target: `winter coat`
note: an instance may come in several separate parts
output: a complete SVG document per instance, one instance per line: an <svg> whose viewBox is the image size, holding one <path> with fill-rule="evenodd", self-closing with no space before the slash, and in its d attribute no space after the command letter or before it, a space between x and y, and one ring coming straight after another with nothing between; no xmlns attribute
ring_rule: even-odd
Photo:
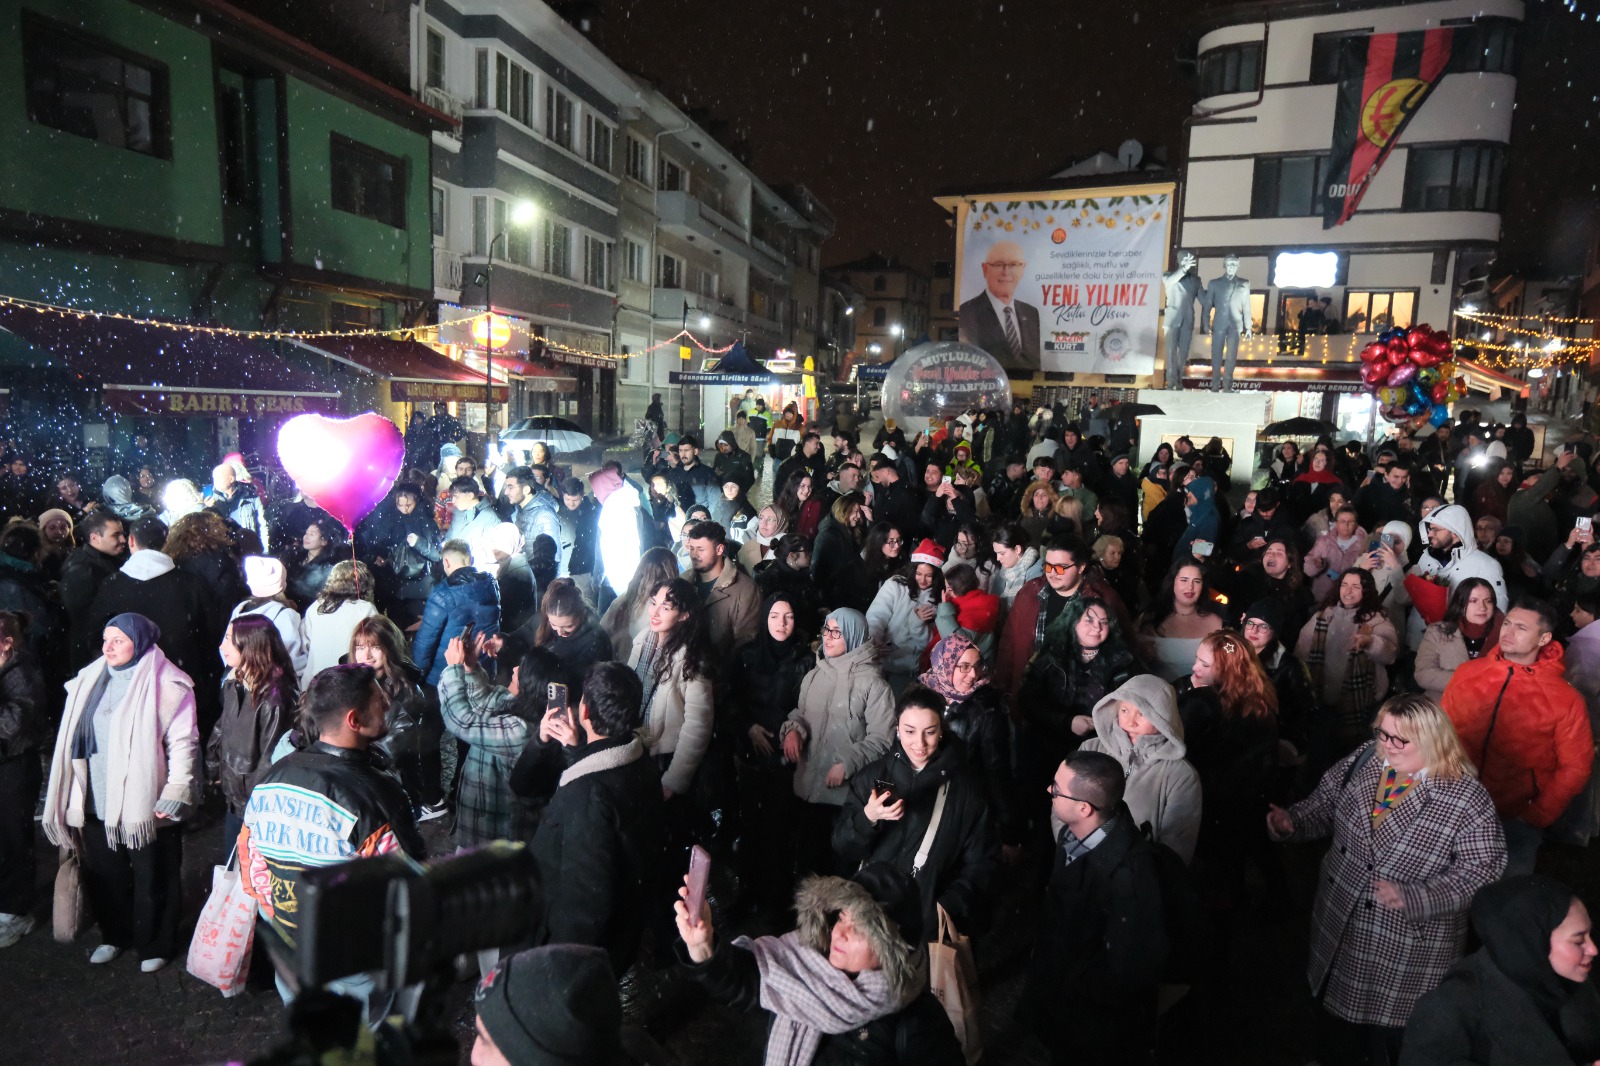
<svg viewBox="0 0 1600 1066"><path fill-rule="evenodd" d="M222 683L221 695L222 713L209 738L206 753L208 777L215 775L229 812L241 816L252 790L271 765L271 755L278 741L294 722L295 706L283 706L280 688L270 688L259 703L249 689L231 675Z"/></svg>
<svg viewBox="0 0 1600 1066"><path fill-rule="evenodd" d="M38 667L27 650L19 646L0 670L0 762L25 755L36 760L38 748L48 739L51 725L45 682Z"/></svg>
<svg viewBox="0 0 1600 1066"><path fill-rule="evenodd" d="M300 686L303 691L316 674L327 668L338 664L349 654L354 631L361 622L378 614L377 608L368 599L342 601L333 611L324 613L315 602L303 614L303 631L307 652L305 665L300 675Z"/></svg>
<svg viewBox="0 0 1600 1066"><path fill-rule="evenodd" d="M1188 517L1187 526L1179 537L1171 555L1172 562L1190 557L1193 543L1197 540L1206 540L1216 546L1220 531L1220 520L1215 499L1215 486L1209 477L1195 477L1186 488L1186 492L1195 496L1196 504L1184 506Z"/></svg>
<svg viewBox="0 0 1600 1066"><path fill-rule="evenodd" d="M607 494L600 507L598 523L601 572L613 591L619 595L627 589L644 548L640 535L640 496L637 489L624 481Z"/></svg>
<svg viewBox="0 0 1600 1066"><path fill-rule="evenodd" d="M1185 759L1184 729L1172 686L1153 675L1137 675L1094 705L1095 736L1083 742L1080 750L1105 752L1118 760L1126 775L1124 800L1137 826L1150 825L1152 840L1170 847L1186 863L1192 860L1200 830L1202 813L1201 780L1196 768ZM1136 705L1158 732L1132 739L1118 724L1118 707L1123 701Z"/></svg>
<svg viewBox="0 0 1600 1066"><path fill-rule="evenodd" d="M298 605L311 605L317 599L326 583L333 567L340 560L336 550L330 547L323 549L315 559L308 559L298 551L287 567L286 595Z"/></svg>
<svg viewBox="0 0 1600 1066"><path fill-rule="evenodd" d="M304 870L399 851L418 861L426 857L426 848L416 828L409 800L381 750L341 748L317 740L271 765L254 789L244 810L244 827L238 840L239 865L245 890L257 902L259 918L284 947L294 948L297 926L299 880Z"/></svg>
<svg viewBox="0 0 1600 1066"><path fill-rule="evenodd" d="M1588 781L1594 759L1594 742L1585 700L1564 678L1564 651L1554 639L1544 646L1532 667L1508 662L1498 646L1480 658L1459 666L1440 700L1503 819L1518 818L1539 829L1550 825Z"/></svg>
<svg viewBox="0 0 1600 1066"><path fill-rule="evenodd" d="M989 591L999 597L1005 607L1009 609L1018 593L1028 582L1043 578L1042 558L1035 548L1029 547L1024 549L1023 553L1016 566L996 568Z"/></svg>
<svg viewBox="0 0 1600 1066"><path fill-rule="evenodd" d="M1456 964L1434 990L1423 996L1408 1019L1399 1066L1571 1066L1576 1062L1588 1063L1600 1058L1600 997L1591 981L1583 984L1559 1011L1559 1032L1527 992L1496 964L1487 949L1480 949Z"/></svg>
<svg viewBox="0 0 1600 1066"><path fill-rule="evenodd" d="M463 511L452 508L445 540L462 540L471 548L473 566L483 568L492 565L492 554L487 546L487 539L490 533L501 520L490 499L484 497L471 510Z"/></svg>
<svg viewBox="0 0 1600 1066"><path fill-rule="evenodd" d="M677 491L680 504L686 509L696 503L709 509L721 494L720 480L712 468L697 460L691 467L680 466L674 470L666 472L666 477Z"/></svg>
<svg viewBox="0 0 1600 1066"><path fill-rule="evenodd" d="M540 896L539 944L572 943L604 947L615 973L624 973L635 961L643 931L661 892L665 832L661 777L639 738L629 735L562 751L571 761L560 775L559 784L542 813L531 847L543 891Z"/></svg>
<svg viewBox="0 0 1600 1066"><path fill-rule="evenodd" d="M413 660L426 677L428 684L436 686L445 666L443 649L469 622L475 624L476 632L489 636L498 633L500 616L498 592L492 576L465 565L455 570L429 596L413 642Z"/></svg>
<svg viewBox="0 0 1600 1066"><path fill-rule="evenodd" d="M592 497L585 497L576 510L569 510L563 502L557 507L556 516L559 524L557 576L564 577L594 573L596 566L599 537L599 505Z"/></svg>
<svg viewBox="0 0 1600 1066"><path fill-rule="evenodd" d="M731 432L724 432L719 440L725 439L732 449L729 453L718 452L712 465L720 483L735 482L742 492L747 492L754 483L755 479L753 464L747 451L741 448Z"/></svg>
<svg viewBox="0 0 1600 1066"><path fill-rule="evenodd" d="M946 737L920 773L914 769L897 741L889 753L853 774L832 834L833 848L841 869L855 869L863 863L881 861L914 878L921 893L924 937L932 939L938 931L937 906L942 906L962 934L983 933L989 926L991 881L999 866L998 845L990 829L984 786L967 765L967 750L958 738ZM868 821L864 806L880 780L891 782L894 798L905 807L901 820ZM930 823L938 791L948 787L939 825L920 872L914 866Z"/></svg>
<svg viewBox="0 0 1600 1066"><path fill-rule="evenodd" d="M244 530L256 534L264 551L268 538L268 533L265 509L259 493L253 485L245 482L235 482L231 496L224 496L219 493L212 496L207 508Z"/></svg>
<svg viewBox="0 0 1600 1066"><path fill-rule="evenodd" d="M1440 701L1449 682L1457 669L1471 659L1465 642L1459 629L1447 634L1442 622L1429 625L1416 652L1414 666L1414 679L1433 700Z"/></svg>
<svg viewBox="0 0 1600 1066"><path fill-rule="evenodd" d="M1042 608L1041 597L1046 594L1056 595L1042 576L1026 583L1014 598L1001 631L994 662L993 684L1014 701L1021 687L1029 661L1039 646L1037 629ZM1133 628L1122 600L1095 568L1085 573L1075 593L1103 599L1116 614L1124 633L1131 633Z"/></svg>
<svg viewBox="0 0 1600 1066"><path fill-rule="evenodd" d="M1372 640L1364 652L1373 665L1373 699L1380 702L1389 692L1388 666L1394 663L1402 645L1387 614L1377 611L1364 621L1357 621L1357 610L1335 604L1312 616L1301 629L1295 648L1295 655L1310 668L1318 621L1326 614L1329 620L1324 646L1323 691L1313 691L1313 696L1325 707L1336 707L1356 636L1362 626L1370 627Z"/></svg>
<svg viewBox="0 0 1600 1066"><path fill-rule="evenodd" d="M1127 1046L1143 1032L1153 1044L1157 1002L1157 983L1169 950L1163 916L1155 845L1145 840L1127 807L1119 804L1105 836L1091 851L1068 864L1058 837L1061 826L1052 819L1053 834L1056 838L1041 924L1020 1010L1056 1055L1055 1061L1117 1062L1116 1048ZM1062 1009L1071 1003L1072 1025L1062 1025Z"/></svg>
<svg viewBox="0 0 1600 1066"><path fill-rule="evenodd" d="M1430 550L1424 550L1420 559L1409 571L1410 575L1424 576L1435 575L1446 580L1451 593L1467 577L1480 577L1487 581L1495 591L1496 605L1503 613L1510 607L1501 564L1491 555L1480 550L1476 545L1472 520L1464 507L1450 505L1438 509L1418 524L1424 545L1432 528L1438 526L1447 529L1457 537L1460 543L1449 551L1447 560L1441 563ZM1419 645L1426 624L1414 608L1408 623L1407 644L1413 648Z"/></svg>
<svg viewBox="0 0 1600 1066"><path fill-rule="evenodd" d="M1460 956L1465 943L1468 908L1477 889L1499 878L1507 863L1504 836L1489 793L1473 775L1449 781L1430 775L1421 777L1375 828L1370 817L1386 763L1371 741L1327 770L1313 794L1290 809L1295 828L1292 840L1333 839L1324 857L1313 911L1311 951L1306 975L1313 996L1323 989L1325 1010L1348 1022L1403 1027L1418 998L1432 989ZM1374 885L1380 879L1398 886L1406 907L1393 911L1376 902Z"/></svg>
<svg viewBox="0 0 1600 1066"><path fill-rule="evenodd" d="M936 634L931 621L923 621L916 613L921 594L908 587L907 579L895 577L885 581L876 594L866 615L871 639L879 646L880 664L886 674L905 674L916 670L923 654ZM926 606L936 606L930 597Z"/></svg>
<svg viewBox="0 0 1600 1066"><path fill-rule="evenodd" d="M927 987L926 964L918 961L882 907L859 885L834 877L812 877L802 883L795 898L798 921L797 935L802 944L825 956L829 953L832 926L841 912L848 910L879 958L891 989L911 1001L902 1009L845 1032L823 1034L810 1066L965 1066L963 1053L945 1010ZM748 940L717 943L711 958L700 964L688 963L679 945L679 956L691 978L715 1001L747 1013L761 1007L764 991L760 970Z"/></svg>
<svg viewBox="0 0 1600 1066"><path fill-rule="evenodd" d="M703 601L706 631L711 647L721 655L725 655L738 646L754 638L765 621L761 616L762 596L753 579L736 565L731 558L724 558L721 572Z"/></svg>
<svg viewBox="0 0 1600 1066"><path fill-rule="evenodd" d="M460 770L456 809L455 837L459 846L472 847L498 839L527 842L533 838L536 821L532 810L513 796L510 783L511 773L532 738L537 738L537 728L517 713L518 698L506 689L491 684L481 671L453 665L445 668L438 686L439 707L444 727L457 739L469 745Z"/></svg>
<svg viewBox="0 0 1600 1066"><path fill-rule="evenodd" d="M1024 794L1045 784L1063 758L1082 744L1083 738L1071 728L1074 716L1092 716L1094 707L1109 693L1143 670L1141 665L1129 650L1104 650L1086 663L1073 649L1062 656L1043 649L1027 666L1025 676L1013 705L1025 728L1021 754Z"/></svg>
<svg viewBox="0 0 1600 1066"><path fill-rule="evenodd" d="M639 733L651 756L673 756L661 779L662 785L678 796L688 792L712 739L714 719L712 683L707 676L686 679L684 666L688 648L681 648L655 685L653 696L643 710L644 721ZM651 632L647 628L634 641L628 662L630 669L636 669Z"/></svg>
<svg viewBox="0 0 1600 1066"><path fill-rule="evenodd" d="M1325 598L1346 571L1354 567L1357 561L1368 552L1369 538L1365 530L1358 526L1355 530L1348 547L1340 547L1335 530L1331 528L1319 536L1303 559L1302 568L1305 575L1312 580L1311 589L1313 600L1319 603Z"/></svg>
<svg viewBox="0 0 1600 1066"><path fill-rule="evenodd" d="M215 627L209 593L198 578L176 567L167 555L148 549L134 553L118 572L105 581L91 606L92 632L101 632L111 617L126 612L142 613L161 629L157 643L170 661L193 680L200 721L208 723L214 721L219 699L222 664L217 652L223 633Z"/></svg>
<svg viewBox="0 0 1600 1066"><path fill-rule="evenodd" d="M1012 729L1002 696L989 685L976 689L964 699L947 699L942 718L945 735L961 740L967 750L968 770L982 780L988 809L1002 844L1021 844L1023 830L1012 763Z"/></svg>
<svg viewBox="0 0 1600 1066"><path fill-rule="evenodd" d="M743 756L771 769L777 769L783 765L778 737L789 714L798 707L801 684L817 660L798 633L781 645L763 633L735 651L729 678L729 699L738 749ZM752 725L760 725L772 734L773 754L763 757L758 755L750 745L749 732Z"/></svg>
<svg viewBox="0 0 1600 1066"><path fill-rule="evenodd" d="M401 514L391 501L380 506L369 523L364 523L357 531L358 551L373 569L381 589L394 600L407 601L425 600L435 585L435 572L442 540L439 528L423 506L418 506L409 514ZM414 534L418 542L413 547L407 538ZM376 561L380 558L386 561L382 565Z"/></svg>
<svg viewBox="0 0 1600 1066"><path fill-rule="evenodd" d="M1272 714L1249 716L1224 712L1215 686L1195 687L1187 676L1174 685L1186 748L1186 757L1198 772L1202 795L1202 822L1197 851L1200 857L1227 864L1237 859L1260 836L1277 767L1277 718Z"/></svg>
<svg viewBox="0 0 1600 1066"><path fill-rule="evenodd" d="M210 615L206 626L220 633L226 630L232 606L249 596L238 559L226 550L216 549L175 561L178 568L198 578L205 591Z"/></svg>
<svg viewBox="0 0 1600 1066"><path fill-rule="evenodd" d="M794 775L794 793L805 802L839 805L845 801L849 777L889 749L894 728L894 698L878 666L875 647L870 640L836 658L821 656L801 684L798 707L790 713L779 738L794 730L800 732L805 745ZM825 785L828 772L836 763L844 766L847 782L834 789Z"/></svg>
<svg viewBox="0 0 1600 1066"><path fill-rule="evenodd" d="M538 598L535 576L526 557L519 553L505 557L496 567L496 583L500 593L503 629L516 629L531 620L536 620Z"/></svg>
<svg viewBox="0 0 1600 1066"><path fill-rule="evenodd" d="M753 578L764 602L766 598L780 592L788 596L793 604L797 634L809 641L818 635L828 606L808 570L794 570L789 568L786 562L774 559L758 564L753 573ZM758 619L758 630L765 620Z"/></svg>
<svg viewBox="0 0 1600 1066"><path fill-rule="evenodd" d="M870 595L865 595L861 549L848 529L828 516L820 525L813 547L810 571L811 578L827 605L851 607L865 612L871 601Z"/></svg>
<svg viewBox="0 0 1600 1066"><path fill-rule="evenodd" d="M69 629L67 665L75 671L100 655L101 630L95 628L90 608L100 588L127 558L107 555L85 544L71 552L63 562L57 587L58 597L67 616Z"/></svg>
<svg viewBox="0 0 1600 1066"><path fill-rule="evenodd" d="M251 607L252 600L245 600L234 606L228 620L229 624L243 615L256 615L269 619L278 631L297 676L303 676L309 651L304 634L304 620L300 613L282 601L273 599L262 601Z"/></svg>
<svg viewBox="0 0 1600 1066"><path fill-rule="evenodd" d="M517 526L523 537L523 556L525 560L532 555L534 540L541 535L547 536L559 546L561 541L562 531L558 513L562 508L560 502L547 491L539 490L532 493L522 506L508 506L504 520Z"/></svg>

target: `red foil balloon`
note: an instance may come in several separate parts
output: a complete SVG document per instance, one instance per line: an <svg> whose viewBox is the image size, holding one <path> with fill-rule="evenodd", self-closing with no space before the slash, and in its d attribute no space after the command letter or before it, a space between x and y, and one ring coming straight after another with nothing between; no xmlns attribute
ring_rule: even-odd
<svg viewBox="0 0 1600 1066"><path fill-rule="evenodd" d="M1367 385L1375 387L1385 383L1393 370L1386 361L1372 363L1364 367L1361 372L1362 379Z"/></svg>
<svg viewBox="0 0 1600 1066"><path fill-rule="evenodd" d="M1377 342L1373 342L1366 345L1359 354L1361 362L1369 364L1379 360L1387 361L1388 351L1385 345Z"/></svg>
<svg viewBox="0 0 1600 1066"><path fill-rule="evenodd" d="M1402 337L1397 337L1387 342L1387 347L1392 359L1396 356L1404 356L1410 350L1406 340Z"/></svg>
<svg viewBox="0 0 1600 1066"><path fill-rule="evenodd" d="M1447 402L1450 387L1448 382L1438 382L1433 387L1431 391L1431 397L1435 404L1443 404Z"/></svg>

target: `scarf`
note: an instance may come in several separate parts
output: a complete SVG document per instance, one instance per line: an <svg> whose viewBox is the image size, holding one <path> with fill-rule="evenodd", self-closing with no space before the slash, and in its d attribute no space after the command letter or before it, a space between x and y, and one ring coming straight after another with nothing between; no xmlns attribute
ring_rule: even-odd
<svg viewBox="0 0 1600 1066"><path fill-rule="evenodd" d="M765 1066L810 1066L825 1034L839 1035L904 1009L920 991L924 982L916 979L897 997L883 971L866 971L854 977L834 967L823 954L803 944L797 930L779 937L737 938L733 946L752 951L760 974L760 1001L763 1008L775 1014L766 1049Z"/></svg>
<svg viewBox="0 0 1600 1066"><path fill-rule="evenodd" d="M97 795L110 847L140 848L153 841L159 824L154 813L158 799L192 805L192 761L198 747L193 682L157 648L150 649L136 664L134 676L112 719L106 795ZM85 823L85 804L89 771L86 759L75 757L72 742L86 713L94 710L90 702L105 671L103 658L90 665L71 682L51 764L42 823L46 836L57 846L71 846L69 828L81 829ZM169 750L165 738L175 730L177 743Z"/></svg>
<svg viewBox="0 0 1600 1066"><path fill-rule="evenodd" d="M641 648L639 657L634 669L643 687L641 703L643 725L649 723L651 706L658 681L657 671L653 668L659 645L657 634L653 630L648 632Z"/></svg>
<svg viewBox="0 0 1600 1066"><path fill-rule="evenodd" d="M1346 750L1357 745L1365 735L1365 731L1375 712L1376 696L1374 663L1365 653L1351 647L1347 663L1345 676L1332 725L1337 742ZM1323 688L1327 635L1333 608L1319 613L1316 617L1313 643L1306 664L1312 680L1312 690L1319 698Z"/></svg>
<svg viewBox="0 0 1600 1066"><path fill-rule="evenodd" d="M1458 625L1458 629L1468 653L1468 659L1476 659L1480 657L1485 647L1492 647L1498 644L1501 629L1504 619L1504 613L1496 609L1490 621L1480 625L1471 624L1463 618Z"/></svg>
<svg viewBox="0 0 1600 1066"><path fill-rule="evenodd" d="M929 670L920 675L919 681L951 703L960 703L973 696L978 689L989 683L989 677L979 676L970 690L963 693L955 688L953 676L957 662L966 651L976 646L970 639L959 633L953 633L937 644L932 651Z"/></svg>

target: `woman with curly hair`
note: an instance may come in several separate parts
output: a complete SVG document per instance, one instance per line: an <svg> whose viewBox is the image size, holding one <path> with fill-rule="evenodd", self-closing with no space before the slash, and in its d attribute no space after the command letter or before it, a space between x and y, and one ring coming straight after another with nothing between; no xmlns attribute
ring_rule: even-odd
<svg viewBox="0 0 1600 1066"><path fill-rule="evenodd" d="M248 592L226 521L214 512L203 510L184 515L171 526L163 552L172 558L179 569L197 576L207 589L214 617L209 620L214 626L213 633L221 632L234 605L246 598Z"/></svg>
<svg viewBox="0 0 1600 1066"><path fill-rule="evenodd" d="M643 682L641 737L661 769L664 798L687 796L711 741L713 722L710 650L706 635L703 605L692 582L676 577L658 582L649 594L649 627L634 640L628 662Z"/></svg>
<svg viewBox="0 0 1600 1066"><path fill-rule="evenodd" d="M1043 540L1059 494L1051 482L1040 480L1030 484L1021 496L1019 522L1032 540L1037 543Z"/></svg>
<svg viewBox="0 0 1600 1066"><path fill-rule="evenodd" d="M1401 643L1368 570L1352 569L1343 575L1302 629L1294 652L1307 666L1320 709L1313 716L1310 750L1313 773L1318 773L1363 742L1368 724L1390 689L1386 667L1394 663Z"/></svg>
<svg viewBox="0 0 1600 1066"><path fill-rule="evenodd" d="M1176 561L1168 570L1163 581L1155 589L1150 607L1140 615L1137 624L1138 635L1151 652L1153 671L1169 681L1176 681L1193 660L1194 651L1200 639L1224 626L1226 622L1212 594L1206 569L1192 558Z"/></svg>
<svg viewBox="0 0 1600 1066"><path fill-rule="evenodd" d="M423 674L411 660L405 635L394 621L379 613L358 621L352 632L347 662L372 668L389 702L385 713L386 735L378 744L394 762L402 784L414 805L431 807L442 801L440 743L445 726L422 689Z"/></svg>
<svg viewBox="0 0 1600 1066"><path fill-rule="evenodd" d="M879 520L869 528L861 554L862 564L862 580L859 588L855 590L850 602L845 605L854 607L857 600L862 602L860 609L864 613L884 584L903 569L910 550L904 531L887 521Z"/></svg>
<svg viewBox="0 0 1600 1066"><path fill-rule="evenodd" d="M822 501L815 489L815 482L809 471L797 469L791 473L774 502L773 506L788 519L788 528L809 539L814 538L824 513Z"/></svg>
<svg viewBox="0 0 1600 1066"><path fill-rule="evenodd" d="M352 636L358 623L378 613L373 601L375 590L373 576L364 562L345 560L334 565L318 599L304 611L304 632L308 651L305 669L300 680L303 689L320 670L339 664L341 657L348 653Z"/></svg>
<svg viewBox="0 0 1600 1066"><path fill-rule="evenodd" d="M601 626L611 641L614 660L623 661L630 654L635 640L648 629L652 591L662 583L678 577L680 572L676 555L667 547L652 547L643 554L624 593L611 603L601 620Z"/></svg>

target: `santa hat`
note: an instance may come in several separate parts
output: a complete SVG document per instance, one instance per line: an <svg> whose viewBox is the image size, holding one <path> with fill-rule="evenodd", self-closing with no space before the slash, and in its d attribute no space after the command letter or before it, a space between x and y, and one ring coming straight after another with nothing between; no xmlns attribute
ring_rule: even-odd
<svg viewBox="0 0 1600 1066"><path fill-rule="evenodd" d="M946 550L933 540L925 537L916 547L911 556L911 563L916 564L927 564L941 569L946 559Z"/></svg>

